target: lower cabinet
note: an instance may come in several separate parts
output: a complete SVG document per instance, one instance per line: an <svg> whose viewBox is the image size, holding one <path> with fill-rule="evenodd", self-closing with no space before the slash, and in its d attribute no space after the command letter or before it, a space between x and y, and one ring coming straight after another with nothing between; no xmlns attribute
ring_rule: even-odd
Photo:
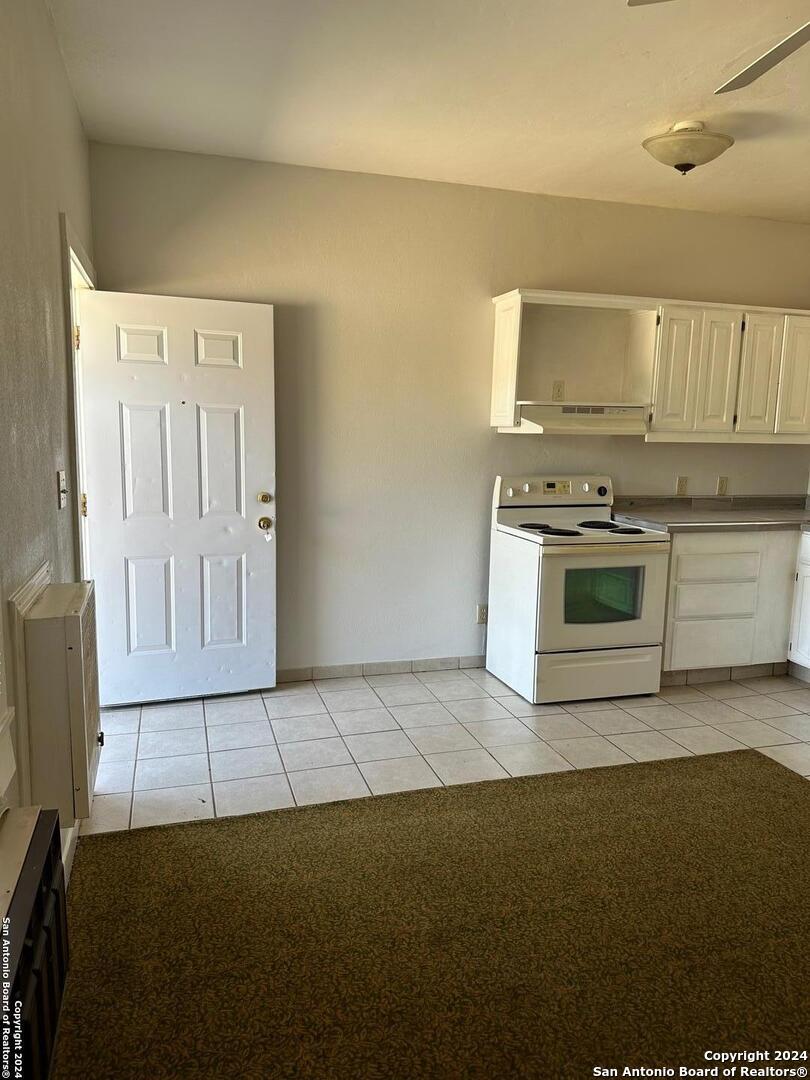
<svg viewBox="0 0 810 1080"><path fill-rule="evenodd" d="M802 533L800 542L798 558L796 566L793 609L791 621L788 658L795 663L810 668L810 533Z"/></svg>
<svg viewBox="0 0 810 1080"><path fill-rule="evenodd" d="M665 671L783 662L788 656L796 558L800 534L795 530L742 531L673 534L663 666Z"/></svg>

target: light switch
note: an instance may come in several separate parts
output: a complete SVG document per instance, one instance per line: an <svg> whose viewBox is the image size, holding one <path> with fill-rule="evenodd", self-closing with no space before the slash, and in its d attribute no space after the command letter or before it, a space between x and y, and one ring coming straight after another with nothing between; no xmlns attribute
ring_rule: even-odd
<svg viewBox="0 0 810 1080"><path fill-rule="evenodd" d="M58 509L65 509L67 505L68 489L67 490L66 470L58 470L57 475L58 503Z"/></svg>

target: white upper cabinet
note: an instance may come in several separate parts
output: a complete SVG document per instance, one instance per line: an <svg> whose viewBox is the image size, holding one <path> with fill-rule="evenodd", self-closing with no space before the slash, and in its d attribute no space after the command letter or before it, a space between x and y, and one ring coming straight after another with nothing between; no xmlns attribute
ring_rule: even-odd
<svg viewBox="0 0 810 1080"><path fill-rule="evenodd" d="M650 298L524 290L519 289L495 298L495 327L490 425L502 432L534 434L637 434L649 441L735 443L810 443L810 312L728 308L713 304L661 301Z"/></svg>
<svg viewBox="0 0 810 1080"><path fill-rule="evenodd" d="M729 432L733 431L743 319L743 312L731 310L709 309L704 312L697 380L697 400L694 430L704 432Z"/></svg>
<svg viewBox="0 0 810 1080"><path fill-rule="evenodd" d="M785 335L777 401L775 430L777 434L810 434L810 316L787 315L785 325Z"/></svg>
<svg viewBox="0 0 810 1080"><path fill-rule="evenodd" d="M662 309L651 429L656 431L705 432L721 433L733 431L743 313L735 310L698 308L689 306L667 306Z"/></svg>
<svg viewBox="0 0 810 1080"><path fill-rule="evenodd" d="M703 313L699 309L675 306L662 308L655 385L652 424L653 430L670 431L689 431L695 428L698 374Z"/></svg>
<svg viewBox="0 0 810 1080"><path fill-rule="evenodd" d="M739 384L736 431L743 433L771 433L775 431L776 409L780 365L784 338L785 315L746 314L746 327L743 339Z"/></svg>
<svg viewBox="0 0 810 1080"><path fill-rule="evenodd" d="M522 309L523 305L519 296L510 296L496 308L495 334L493 360L493 376L491 406L491 427L511 426L517 423L517 383Z"/></svg>

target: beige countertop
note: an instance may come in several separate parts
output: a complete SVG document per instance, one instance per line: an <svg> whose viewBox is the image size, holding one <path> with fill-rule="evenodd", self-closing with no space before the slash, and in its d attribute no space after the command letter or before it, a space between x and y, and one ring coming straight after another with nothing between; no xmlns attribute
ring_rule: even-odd
<svg viewBox="0 0 810 1080"><path fill-rule="evenodd" d="M804 529L810 532L810 510L793 504L781 508L777 505L744 507L737 505L726 508L693 506L680 503L651 502L646 504L641 499L633 506L614 507L614 518L620 522L669 532L742 530L747 529Z"/></svg>

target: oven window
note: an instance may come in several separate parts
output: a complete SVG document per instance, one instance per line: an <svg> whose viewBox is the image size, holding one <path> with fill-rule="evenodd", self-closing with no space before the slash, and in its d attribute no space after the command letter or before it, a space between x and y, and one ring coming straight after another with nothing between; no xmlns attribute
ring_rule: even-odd
<svg viewBox="0 0 810 1080"><path fill-rule="evenodd" d="M632 567L613 567L565 569L564 608L566 624L592 624L621 622L639 619L643 594L644 566Z"/></svg>

